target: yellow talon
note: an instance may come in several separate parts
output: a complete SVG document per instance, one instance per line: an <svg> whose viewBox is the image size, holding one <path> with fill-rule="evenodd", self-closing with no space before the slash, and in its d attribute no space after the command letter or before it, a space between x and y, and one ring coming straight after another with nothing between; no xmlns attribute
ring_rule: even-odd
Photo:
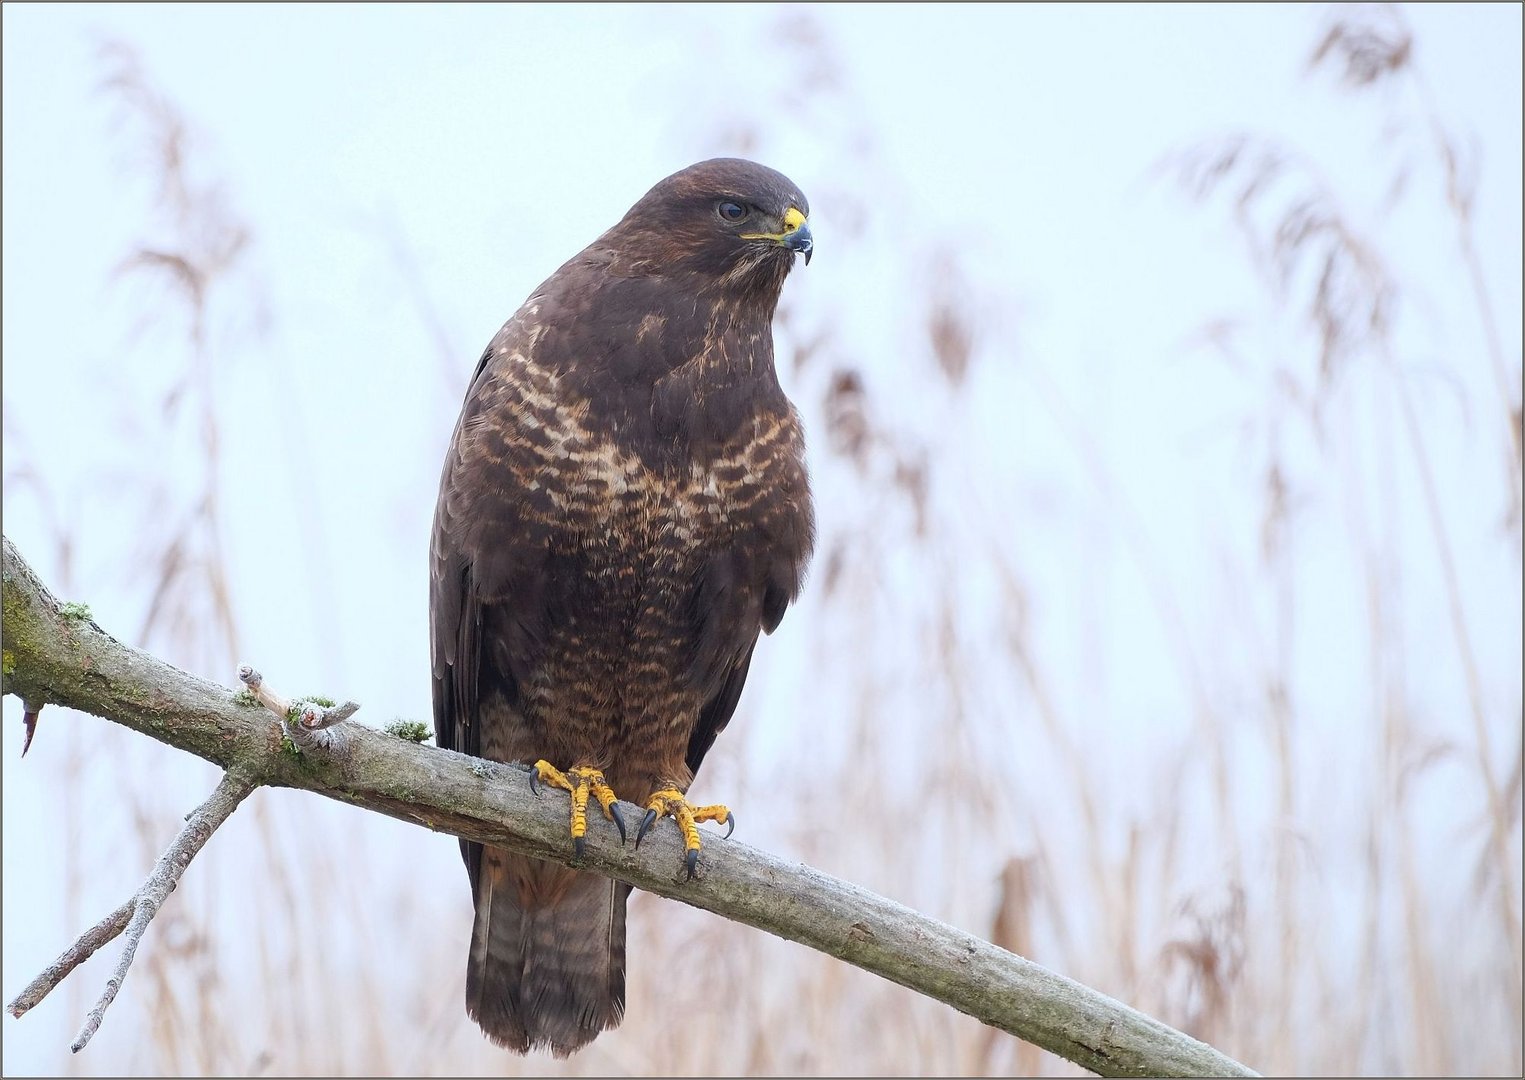
<svg viewBox="0 0 1525 1080"><path fill-rule="evenodd" d="M590 789L598 801L606 817L613 820L615 816L613 806L617 799L613 791L604 781L600 773L596 781L590 782Z"/></svg>
<svg viewBox="0 0 1525 1080"><path fill-rule="evenodd" d="M686 851L685 863L690 880L694 877L701 843L697 822L711 821L732 826L725 834L728 838L734 828L734 817L726 806L717 804L701 807L690 806L682 792L670 788L656 792L647 803L647 812L637 835L636 846L658 818L670 814L676 821L684 838Z"/></svg>
<svg viewBox="0 0 1525 1080"><path fill-rule="evenodd" d="M581 855L584 848L587 825L587 806L590 793L596 798L606 817L618 826L622 843L627 839L624 823L614 806L617 798L599 769L583 766L574 767L565 774L543 759L536 762L530 776L531 788L535 789L537 779L551 786L568 791L571 796L571 834L576 854Z"/></svg>

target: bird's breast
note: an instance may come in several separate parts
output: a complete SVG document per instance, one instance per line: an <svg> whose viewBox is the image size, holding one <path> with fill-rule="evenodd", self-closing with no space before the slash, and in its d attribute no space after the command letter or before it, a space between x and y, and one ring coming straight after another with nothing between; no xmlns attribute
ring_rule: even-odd
<svg viewBox="0 0 1525 1080"><path fill-rule="evenodd" d="M511 455L503 464L511 473L503 479L523 492L526 511L540 524L567 541L584 545L606 541L634 542L667 539L688 543L725 540L763 507L770 492L785 495L802 469L792 427L783 417L755 416L731 439L707 453L657 461L588 421L586 410L541 407L518 417L523 447L530 453Z"/></svg>

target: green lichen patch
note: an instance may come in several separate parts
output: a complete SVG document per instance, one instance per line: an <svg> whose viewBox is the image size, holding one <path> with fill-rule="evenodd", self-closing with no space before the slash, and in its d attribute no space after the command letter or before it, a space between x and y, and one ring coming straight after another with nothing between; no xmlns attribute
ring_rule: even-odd
<svg viewBox="0 0 1525 1080"><path fill-rule="evenodd" d="M60 613L66 618L78 621L87 621L91 619L91 610L87 604L72 602L60 604Z"/></svg>
<svg viewBox="0 0 1525 1080"><path fill-rule="evenodd" d="M0 654L0 673L5 677L11 677L15 672L15 658L13 653L9 650L3 650Z"/></svg>
<svg viewBox="0 0 1525 1080"><path fill-rule="evenodd" d="M397 718L385 725L383 729L386 733L411 742L421 744L432 738L432 732L426 724L418 721L413 721Z"/></svg>
<svg viewBox="0 0 1525 1080"><path fill-rule="evenodd" d="M319 695L312 695L296 699L289 705L286 715L286 719L289 723L296 724L300 723L302 714L311 706L317 706L324 709L332 708L335 704L333 699Z"/></svg>
<svg viewBox="0 0 1525 1080"><path fill-rule="evenodd" d="M237 691L233 694L233 699L235 704L246 707L260 707L261 704L257 696L250 689L244 688Z"/></svg>

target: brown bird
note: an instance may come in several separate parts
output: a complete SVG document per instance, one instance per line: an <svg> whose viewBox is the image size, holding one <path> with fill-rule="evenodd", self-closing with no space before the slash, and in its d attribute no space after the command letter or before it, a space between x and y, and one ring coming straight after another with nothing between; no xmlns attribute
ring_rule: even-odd
<svg viewBox="0 0 1525 1080"><path fill-rule="evenodd" d="M731 822L727 807L690 807L683 793L736 707L759 633L774 630L799 591L814 538L800 420L775 377L771 322L794 256L812 254L807 200L784 175L750 161L715 158L660 181L616 224L543 283L495 336L476 369L445 461L431 544L431 646L437 745L493 760L533 764L531 779L572 792L572 839L580 851L590 794L625 835L612 802L618 797L649 807L641 834L660 816L674 815L685 838L690 877L701 845L694 821ZM476 913L467 970L466 1009L492 1040L519 1052L538 1046L566 1056L621 1020L624 1002L626 884L554 863L462 842Z"/></svg>

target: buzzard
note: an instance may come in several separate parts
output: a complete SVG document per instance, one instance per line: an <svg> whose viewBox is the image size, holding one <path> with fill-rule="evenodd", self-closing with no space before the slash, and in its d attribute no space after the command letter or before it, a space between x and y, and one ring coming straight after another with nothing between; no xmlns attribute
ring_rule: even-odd
<svg viewBox="0 0 1525 1080"><path fill-rule="evenodd" d="M493 760L533 763L532 780L572 792L571 841L581 850L590 795L625 836L615 797L647 807L636 843L657 818L672 815L683 833L690 877L701 846L695 821L731 822L725 806L692 807L683 793L736 707L760 632L774 630L800 589L814 536L800 420L775 377L771 321L796 254L811 255L807 200L786 176L748 160L714 159L691 166L659 182L616 224L544 282L495 336L476 367L444 464L431 542L430 612L434 718L438 745ZM466 1009L493 1041L520 1052L543 1046L564 1057L620 1021L624 1007L625 913L630 886L563 865L462 842L476 913L467 967Z"/></svg>

